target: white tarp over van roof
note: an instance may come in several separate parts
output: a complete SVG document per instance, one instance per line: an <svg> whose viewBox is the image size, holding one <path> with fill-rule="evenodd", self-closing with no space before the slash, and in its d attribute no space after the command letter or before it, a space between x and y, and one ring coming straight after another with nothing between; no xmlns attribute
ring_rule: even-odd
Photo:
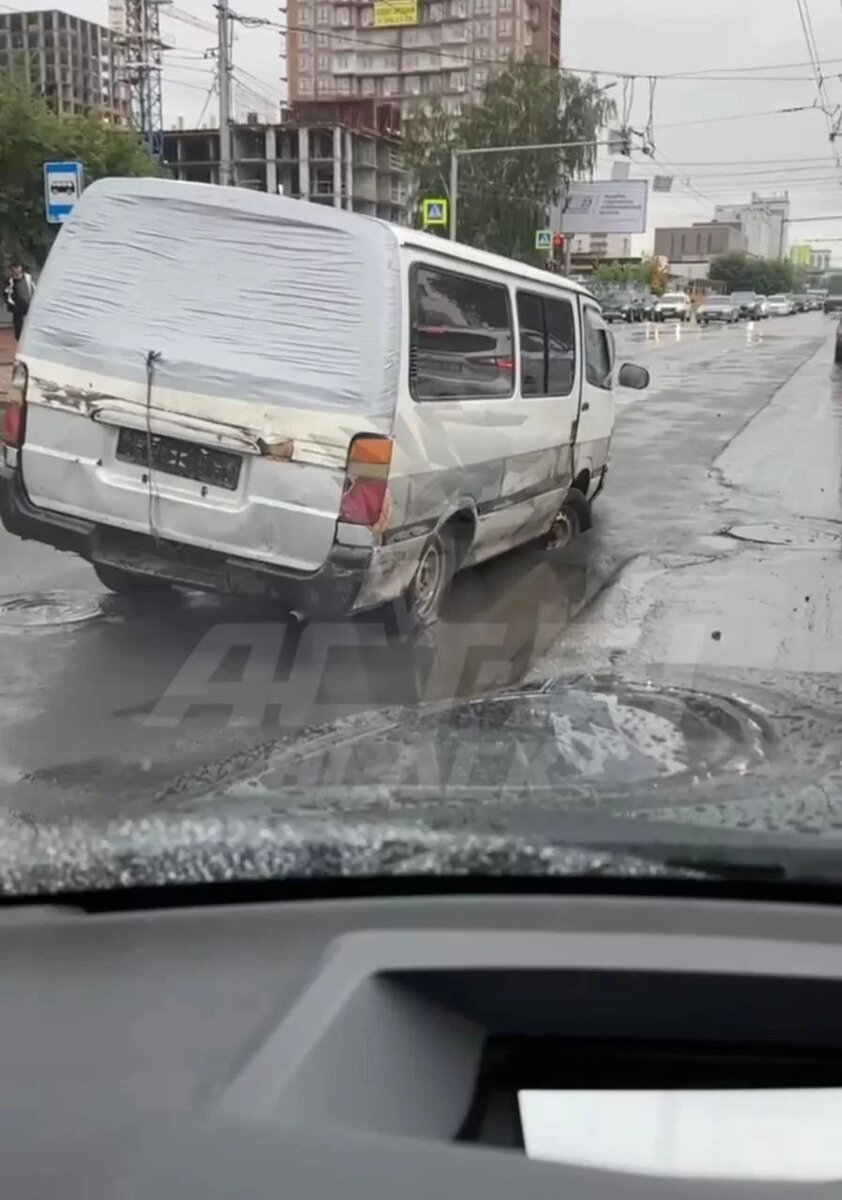
<svg viewBox="0 0 842 1200"><path fill-rule="evenodd" d="M83 195L49 255L27 323L22 349L25 355L117 379L143 383L148 351L160 353L154 381L162 387L289 407L387 415L393 410L398 381L401 309L397 239L388 224L321 205L237 189L153 179L108 179L93 184Z"/></svg>

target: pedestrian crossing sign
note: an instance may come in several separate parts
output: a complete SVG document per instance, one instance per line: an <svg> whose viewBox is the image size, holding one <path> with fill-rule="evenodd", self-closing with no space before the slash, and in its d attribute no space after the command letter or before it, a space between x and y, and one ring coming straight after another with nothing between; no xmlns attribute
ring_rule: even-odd
<svg viewBox="0 0 842 1200"><path fill-rule="evenodd" d="M422 219L424 228L435 226L446 226L448 222L448 202L446 198L432 198L422 200Z"/></svg>
<svg viewBox="0 0 842 1200"><path fill-rule="evenodd" d="M535 250L552 250L552 229L538 229L535 234Z"/></svg>

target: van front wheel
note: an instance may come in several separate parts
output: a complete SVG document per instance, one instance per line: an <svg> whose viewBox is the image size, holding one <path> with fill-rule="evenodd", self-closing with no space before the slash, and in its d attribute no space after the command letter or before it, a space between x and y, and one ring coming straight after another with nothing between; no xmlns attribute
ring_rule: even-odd
<svg viewBox="0 0 842 1200"><path fill-rule="evenodd" d="M441 607L454 575L456 566L456 546L453 538L446 528L435 532L427 542L421 554L413 579L400 604L403 623L413 630L430 626L438 619Z"/></svg>
<svg viewBox="0 0 842 1200"><path fill-rule="evenodd" d="M91 564L98 579L108 590L120 595L145 594L167 592L171 585L154 577L137 574L127 570L109 565L95 562Z"/></svg>

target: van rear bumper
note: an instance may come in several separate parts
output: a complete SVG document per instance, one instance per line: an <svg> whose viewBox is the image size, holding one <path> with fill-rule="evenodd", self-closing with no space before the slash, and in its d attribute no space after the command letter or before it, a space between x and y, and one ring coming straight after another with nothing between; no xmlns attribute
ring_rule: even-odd
<svg viewBox="0 0 842 1200"><path fill-rule="evenodd" d="M7 531L23 539L41 542L63 551L72 552L93 563L108 565L181 586L227 595L255 595L277 600L286 610L297 611L315 619L345 616L357 608L357 599L370 571L372 548L335 546L320 571L305 575L279 569L274 566L182 544L108 526L37 507L28 498L18 469L0 465L0 520Z"/></svg>

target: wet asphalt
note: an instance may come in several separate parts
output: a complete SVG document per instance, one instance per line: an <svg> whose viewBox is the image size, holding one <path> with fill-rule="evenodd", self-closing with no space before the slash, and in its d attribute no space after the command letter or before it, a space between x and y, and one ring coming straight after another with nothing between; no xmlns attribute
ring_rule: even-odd
<svg viewBox="0 0 842 1200"><path fill-rule="evenodd" d="M172 782L195 776L213 788L214 764L248 757L280 736L380 706L475 695L568 671L613 672L648 681L667 670L692 680L722 670L818 675L842 671L842 639L834 632L833 601L842 591L840 480L842 476L842 378L832 366L832 324L819 313L724 329L658 327L658 340L645 338L643 327L615 328L619 358L648 365L653 381L646 393L617 391L617 420L609 485L594 507L594 528L562 553L525 549L459 576L440 624L419 643L400 643L377 615L338 625L295 627L263 605L190 594L134 603L105 594L87 564L0 533L0 793L5 807L40 819L79 813L98 817L161 812L176 793Z"/></svg>

